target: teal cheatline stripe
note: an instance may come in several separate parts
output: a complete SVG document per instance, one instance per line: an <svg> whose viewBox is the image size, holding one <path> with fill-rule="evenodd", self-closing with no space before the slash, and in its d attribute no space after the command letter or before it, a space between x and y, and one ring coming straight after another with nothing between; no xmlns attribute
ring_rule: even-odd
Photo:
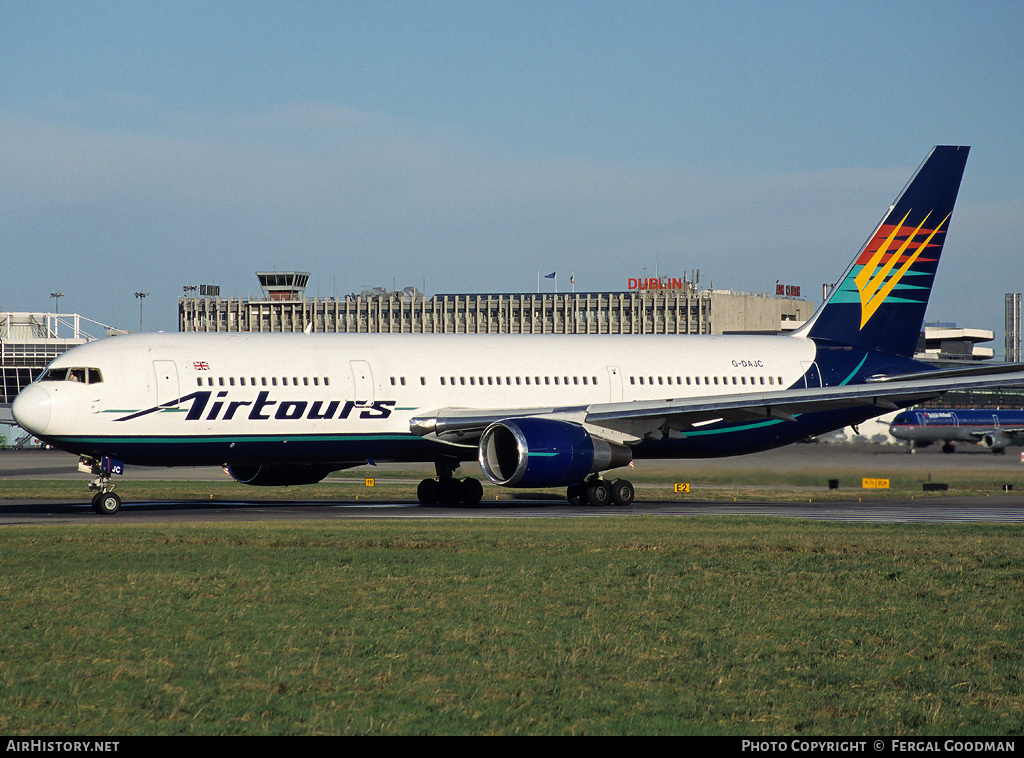
<svg viewBox="0 0 1024 758"><path fill-rule="evenodd" d="M866 361L868 355L866 352L861 361L853 371L841 382L839 386L844 386L848 384L852 379L859 371Z"/></svg>
<svg viewBox="0 0 1024 758"><path fill-rule="evenodd" d="M714 430L692 431L688 431L684 433L685 437L705 436L746 431L754 429L759 429L786 422L782 420L775 419L766 421Z"/></svg>

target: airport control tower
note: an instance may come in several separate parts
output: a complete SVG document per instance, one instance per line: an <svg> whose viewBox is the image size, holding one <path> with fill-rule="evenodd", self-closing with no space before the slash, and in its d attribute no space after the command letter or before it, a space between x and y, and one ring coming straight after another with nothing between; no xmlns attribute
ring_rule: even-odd
<svg viewBox="0 0 1024 758"><path fill-rule="evenodd" d="M302 298L311 273L294 271L274 272L256 272L261 287L266 298L270 300L297 300Z"/></svg>

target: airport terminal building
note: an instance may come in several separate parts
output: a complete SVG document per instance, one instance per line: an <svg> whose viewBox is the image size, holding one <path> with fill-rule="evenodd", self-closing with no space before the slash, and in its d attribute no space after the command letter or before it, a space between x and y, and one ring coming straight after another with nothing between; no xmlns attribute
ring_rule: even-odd
<svg viewBox="0 0 1024 758"><path fill-rule="evenodd" d="M428 297L413 288L397 291L377 289L343 297L305 298L304 288L310 274L303 272L257 272L264 295L259 299L204 297L184 297L179 300L179 332L303 332L380 333L595 334L675 334L776 333L797 328L813 314L814 304L806 300L757 293L701 289L683 280L667 280L671 287L653 286L622 292L440 294Z"/></svg>
<svg viewBox="0 0 1024 758"><path fill-rule="evenodd" d="M0 314L0 374L3 380L0 390L0 404L10 404L22 388L34 380L51 361L72 347L82 344L92 338L82 330L81 317L76 314L6 312Z"/></svg>

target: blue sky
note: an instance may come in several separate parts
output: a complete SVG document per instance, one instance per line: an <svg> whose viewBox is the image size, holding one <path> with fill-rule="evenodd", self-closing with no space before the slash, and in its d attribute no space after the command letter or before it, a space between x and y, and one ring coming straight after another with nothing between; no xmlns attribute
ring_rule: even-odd
<svg viewBox="0 0 1024 758"><path fill-rule="evenodd" d="M928 318L1002 331L1003 292L1024 290L1024 89L1024 2L387 2L59 2L3 0L0 4L0 258L0 310L50 310L54 291L64 292L60 307L103 323L138 329L140 289L151 293L145 302L145 329L176 330L176 304L184 285L216 283L224 295L257 295L256 269L311 271L309 295L343 295L373 286L416 286L428 292L536 291L538 273L557 271L561 291L574 271L577 290L622 290L630 277L700 273L702 286L770 291L777 280L798 285L813 299L840 274L932 144L968 144L973 147Z"/></svg>

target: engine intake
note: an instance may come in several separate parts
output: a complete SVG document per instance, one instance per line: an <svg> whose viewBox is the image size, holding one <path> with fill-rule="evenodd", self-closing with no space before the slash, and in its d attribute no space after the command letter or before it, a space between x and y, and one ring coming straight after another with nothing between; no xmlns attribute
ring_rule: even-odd
<svg viewBox="0 0 1024 758"><path fill-rule="evenodd" d="M535 487L556 487L582 482L589 474L626 465L632 460L632 452L628 447L593 436L578 424L549 419L531 418L501 420L491 424L482 434L479 444L479 460L484 474L493 483L504 486Z"/></svg>

